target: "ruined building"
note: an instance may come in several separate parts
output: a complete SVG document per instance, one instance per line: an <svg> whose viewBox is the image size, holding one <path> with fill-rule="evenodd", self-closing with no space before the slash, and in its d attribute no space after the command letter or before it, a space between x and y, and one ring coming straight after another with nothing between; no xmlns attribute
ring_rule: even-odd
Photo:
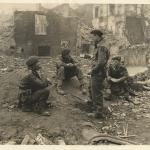
<svg viewBox="0 0 150 150"><path fill-rule="evenodd" d="M133 4L135 5L113 4L104 4L100 5L95 5L93 8L93 18L92 22L94 27L97 28L101 28L106 29L110 31L115 35L120 36L120 37L127 36L130 43L133 44L140 44L144 42L144 33L143 26L144 28L143 11L143 5L139 4L137 5Z"/></svg>
<svg viewBox="0 0 150 150"><path fill-rule="evenodd" d="M118 37L118 41L128 41L130 46L125 48L121 53L125 56L126 56L127 62L130 65L145 65L146 63L145 58L148 51L150 51L145 45L149 45L150 34L148 34L150 30L150 5L134 4L125 4L127 5L121 4L103 4L99 5L94 5L93 8L93 19L92 21L94 28L107 30L111 32L114 36ZM113 50L119 53L119 47L118 50Z"/></svg>
<svg viewBox="0 0 150 150"><path fill-rule="evenodd" d="M14 36L17 48L20 48L21 52L23 52L25 56L33 55L46 56L54 56L60 53L61 43L63 41L69 41L70 45L69 45L72 51L75 51L76 41L76 35L77 23L76 18L65 18L56 14L49 10L46 13L42 11L16 11L14 14L14 24L15 28L14 32Z"/></svg>

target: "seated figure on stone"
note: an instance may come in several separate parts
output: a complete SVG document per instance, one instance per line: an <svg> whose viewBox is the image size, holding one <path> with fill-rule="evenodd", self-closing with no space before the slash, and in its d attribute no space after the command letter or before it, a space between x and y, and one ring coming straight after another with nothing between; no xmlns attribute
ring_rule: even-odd
<svg viewBox="0 0 150 150"><path fill-rule="evenodd" d="M76 76L78 79L80 83L80 89L84 95L86 93L85 86L83 79L83 74L80 68L79 69L79 64L74 60L70 54L70 49L66 48L68 49L63 49L61 53L61 55L59 59L59 60L56 65L57 73L57 90L59 94L64 95L65 93L63 89L62 90L63 81L66 80L70 79L71 78Z"/></svg>

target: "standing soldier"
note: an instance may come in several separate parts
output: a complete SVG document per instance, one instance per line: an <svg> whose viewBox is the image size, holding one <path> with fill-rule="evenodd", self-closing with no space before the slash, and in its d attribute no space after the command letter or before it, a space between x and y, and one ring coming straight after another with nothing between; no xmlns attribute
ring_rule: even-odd
<svg viewBox="0 0 150 150"><path fill-rule="evenodd" d="M24 77L21 81L19 88L20 89L19 98L19 102L18 107L22 109L24 111L32 111L45 115L49 115L49 112L45 111L46 108L48 108L48 104L47 102L49 95L49 90L48 86L50 82L41 74L39 72L41 68L38 57L34 56L31 56L26 62L26 64L30 73Z"/></svg>
<svg viewBox="0 0 150 150"><path fill-rule="evenodd" d="M103 40L103 33L99 30L95 30L91 31L91 33L93 35L93 39L95 44L95 56L94 56L92 68L91 73L91 80L89 90L91 99L93 104L96 109L95 116L97 118L102 118L104 117L103 113L106 111L104 111L103 102L103 93L102 95L103 85L104 80L106 77L106 67L110 54L109 50L104 46L102 42Z"/></svg>
<svg viewBox="0 0 150 150"><path fill-rule="evenodd" d="M61 55L59 62L58 61L56 68L57 66L57 89L58 93L63 95L64 94L65 94L63 90L62 89L63 81L71 78L75 76L77 77L80 83L80 88L83 94L87 93L86 92L85 87L84 89L83 74L81 70L78 66L78 63L71 57L70 53L70 49L63 49Z"/></svg>

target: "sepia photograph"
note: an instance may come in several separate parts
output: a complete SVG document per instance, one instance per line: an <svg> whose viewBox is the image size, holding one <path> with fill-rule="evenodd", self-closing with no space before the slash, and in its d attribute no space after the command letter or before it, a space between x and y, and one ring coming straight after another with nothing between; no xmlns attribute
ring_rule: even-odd
<svg viewBox="0 0 150 150"><path fill-rule="evenodd" d="M47 3L0 3L0 105L0 145L94 145L150 145L150 4L136 4L108 3L96 3L67 3L63 2Z"/></svg>

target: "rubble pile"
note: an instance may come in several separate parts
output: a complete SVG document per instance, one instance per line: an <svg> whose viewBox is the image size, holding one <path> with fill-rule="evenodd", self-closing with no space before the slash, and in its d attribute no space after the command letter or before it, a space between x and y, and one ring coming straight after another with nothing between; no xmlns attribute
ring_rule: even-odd
<svg viewBox="0 0 150 150"><path fill-rule="evenodd" d="M136 74L133 78L135 81L145 81L150 79L149 72L148 70L146 71L145 72Z"/></svg>
<svg viewBox="0 0 150 150"><path fill-rule="evenodd" d="M15 46L14 35L14 30L13 17L12 15L6 14L5 15L3 14L1 15L0 16L0 23L1 21L0 26L0 45L1 49L0 50L4 52L9 49L9 47L13 45L14 46Z"/></svg>
<svg viewBox="0 0 150 150"><path fill-rule="evenodd" d="M130 51L142 51L146 49L147 48L147 44L138 44L136 45L128 45L128 48L125 50ZM120 50L120 52L121 52L121 51ZM127 51L127 53L128 53L128 52Z"/></svg>
<svg viewBox="0 0 150 150"><path fill-rule="evenodd" d="M0 56L0 71L1 73L10 72L16 69L21 69L25 67L24 62L24 60L20 58L16 58L7 56L2 55L4 56Z"/></svg>
<svg viewBox="0 0 150 150"><path fill-rule="evenodd" d="M25 113L20 111L16 108L18 87L18 80L24 75L26 67L24 59L7 56L0 56L0 63L1 67L0 74L0 85L1 83L0 92L1 98L0 105L1 110L0 117L3 119L0 122L1 144L13 145L18 144L26 145L29 144L48 145L55 144L59 145L72 144L88 144L83 139L81 129L84 121L89 121L89 123L93 124L93 129L97 129L98 133L113 136L124 139L128 139L132 141L136 141L137 131L133 129L135 121L140 121L140 119L149 119L150 115L149 108L150 106L148 96L149 98L150 94L148 91L144 92L137 92L138 96L129 98L137 104L135 105L123 100L121 97L113 101L106 101L105 104L110 110L111 114L106 120L97 120L88 114L90 113L83 108L86 104L85 103L88 97L81 97L78 89L72 89L69 87L71 91L68 95L64 96L59 96L56 91L55 86L51 92L55 98L52 102L53 106L51 116L48 117L40 116L30 113ZM57 58L40 58L41 63L44 71L49 79L55 84L56 69ZM74 56L79 62L84 74L86 84L88 87L89 78L88 73L90 70L91 60ZM71 96L71 93L75 95L76 96ZM138 142L141 140L140 138Z"/></svg>
<svg viewBox="0 0 150 150"><path fill-rule="evenodd" d="M106 42L106 44L109 44L108 47L109 48L112 46L116 45L119 49L123 49L129 46L130 44L126 37L124 36L122 37L115 35L111 32L107 30L102 30L105 36L104 37L104 38Z"/></svg>

